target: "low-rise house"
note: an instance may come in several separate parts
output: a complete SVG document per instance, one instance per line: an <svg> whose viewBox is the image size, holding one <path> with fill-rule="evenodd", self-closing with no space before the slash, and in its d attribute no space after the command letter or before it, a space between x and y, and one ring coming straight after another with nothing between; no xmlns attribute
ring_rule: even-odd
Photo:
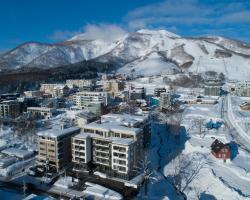
<svg viewBox="0 0 250 200"><path fill-rule="evenodd" d="M15 157L6 157L4 158L0 158L0 169L3 169L15 163L17 160Z"/></svg>
<svg viewBox="0 0 250 200"><path fill-rule="evenodd" d="M245 102L241 104L240 107L243 111L244 110L249 111L250 109L250 102Z"/></svg>
<svg viewBox="0 0 250 200"><path fill-rule="evenodd" d="M226 160L231 158L231 152L229 147L228 146L217 139L212 143L211 147L211 151L214 156L219 159L223 159L225 162Z"/></svg>

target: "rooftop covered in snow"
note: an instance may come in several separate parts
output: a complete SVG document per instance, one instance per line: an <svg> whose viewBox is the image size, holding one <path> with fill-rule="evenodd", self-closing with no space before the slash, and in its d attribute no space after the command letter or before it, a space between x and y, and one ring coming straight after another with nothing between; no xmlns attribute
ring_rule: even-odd
<svg viewBox="0 0 250 200"><path fill-rule="evenodd" d="M5 149L1 151L4 154L6 154L10 156L14 156L18 158L25 159L30 157L33 156L34 152L32 151L25 150L14 148L7 148L9 149Z"/></svg>
<svg viewBox="0 0 250 200"><path fill-rule="evenodd" d="M82 132L74 136L74 138L82 139L93 138L101 138L102 140L104 139L108 141L110 141L110 143L121 145L129 145L135 142L133 139L129 138L125 138L111 137L107 137L103 138L103 137L97 134L85 132Z"/></svg>
<svg viewBox="0 0 250 200"><path fill-rule="evenodd" d="M58 126L56 126L51 129L50 129L43 131L38 132L37 135L40 136L53 138L57 138L62 137L68 135L74 134L75 133L80 132L80 128L76 127L65 128Z"/></svg>

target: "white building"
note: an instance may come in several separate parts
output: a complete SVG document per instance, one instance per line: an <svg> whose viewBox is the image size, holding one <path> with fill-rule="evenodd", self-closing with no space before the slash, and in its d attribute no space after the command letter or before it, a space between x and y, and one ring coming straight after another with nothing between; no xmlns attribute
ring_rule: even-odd
<svg viewBox="0 0 250 200"><path fill-rule="evenodd" d="M51 94L53 98L54 97L61 97L65 96L69 94L69 90L68 86L67 86L64 84L41 84L40 91L41 91L47 94Z"/></svg>
<svg viewBox="0 0 250 200"><path fill-rule="evenodd" d="M99 166L98 169L103 172L107 172L115 175L121 178L128 179L132 176L135 163L136 150L135 147L136 142L132 139L126 138L122 138L108 137L104 138L97 134L89 133L82 132L72 138L72 160L74 164L74 171L83 171L88 168L88 164L92 162Z"/></svg>
<svg viewBox="0 0 250 200"><path fill-rule="evenodd" d="M37 117L41 117L45 119L49 119L55 114L56 110L57 109L52 108L42 107L28 107L27 109L27 113L31 114L32 115Z"/></svg>
<svg viewBox="0 0 250 200"><path fill-rule="evenodd" d="M84 108L84 107L89 105L90 104L94 104L103 103L103 105L107 106L110 102L110 94L107 92L90 92L84 91L86 92L79 92L74 95L74 100L76 104L79 108Z"/></svg>
<svg viewBox="0 0 250 200"><path fill-rule="evenodd" d="M43 91L36 90L34 91L24 91L24 95L27 97L34 97L38 98L42 97L43 93Z"/></svg>
<svg viewBox="0 0 250 200"><path fill-rule="evenodd" d="M78 134L73 137L72 138L72 161L74 164L74 170L80 170L86 167L87 164L92 160L92 156L91 147L92 147L90 134L85 133L82 133Z"/></svg>
<svg viewBox="0 0 250 200"><path fill-rule="evenodd" d="M95 86L96 85L96 81L93 79L73 79L71 80L66 80L66 85L70 88L76 87L80 88L84 88L86 87L91 88Z"/></svg>
<svg viewBox="0 0 250 200"><path fill-rule="evenodd" d="M77 154L82 156L80 160L76 160L76 155L73 161L76 165L76 169L80 170L82 166L83 168L90 162L92 162L98 166L98 170L109 175L125 179L130 179L134 174L134 169L142 157L144 148L149 145L150 139L149 123L148 116L135 116L126 114L122 115L118 114L108 114L102 116L100 121L93 122L85 125L83 129L83 133L76 135L72 141L72 147L74 147L76 142L80 141L81 139L82 149L78 148ZM89 159L88 155L91 155L91 159Z"/></svg>
<svg viewBox="0 0 250 200"><path fill-rule="evenodd" d="M235 87L231 88L231 90L233 93L234 94L238 96L250 97L250 81L246 80L248 81L242 81L235 84Z"/></svg>

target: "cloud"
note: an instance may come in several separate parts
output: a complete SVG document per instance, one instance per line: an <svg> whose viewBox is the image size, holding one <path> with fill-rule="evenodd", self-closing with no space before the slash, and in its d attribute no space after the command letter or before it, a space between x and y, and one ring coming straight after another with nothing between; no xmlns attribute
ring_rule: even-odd
<svg viewBox="0 0 250 200"><path fill-rule="evenodd" d="M117 25L113 24L98 24L100 25L92 24L87 24L84 29L84 33L83 38L91 40L93 39L108 40L108 41L120 39L122 37L127 33L123 28Z"/></svg>
<svg viewBox="0 0 250 200"><path fill-rule="evenodd" d="M54 41L62 41L67 40L77 35L80 35L81 39L90 40L96 40L96 39L109 41L114 40L120 39L122 37L127 33L122 27L114 24L87 24L86 26L81 29L77 31L64 31L58 30L53 33L49 38Z"/></svg>
<svg viewBox="0 0 250 200"><path fill-rule="evenodd" d="M176 30L180 31L185 34L192 34L195 32L191 30L196 30L195 34L199 33L203 34L204 33L203 29L212 31L218 33L220 30L235 29L235 32L238 33L238 37L240 37L241 31L243 26L248 26L249 30L250 20L250 1L238 0L229 0L231 1L222 0L218 1L214 0L203 0L205 1L197 0L167 0L162 2L158 3L151 4L137 8L129 12L124 18L124 20L127 24L129 29L133 31L138 29L145 28L171 27L175 27ZM233 34L233 31L230 31L229 36ZM221 33L227 35L226 31ZM205 32L208 34L210 32Z"/></svg>
<svg viewBox="0 0 250 200"><path fill-rule="evenodd" d="M220 19L220 23L222 23L227 24L225 23L232 24L244 24L242 23L247 24L245 23L250 24L250 11L244 10L242 11L236 12L225 15Z"/></svg>
<svg viewBox="0 0 250 200"><path fill-rule="evenodd" d="M68 39L80 33L79 31L66 31L68 30L64 31L59 30L55 31L50 37L49 35L49 39L53 40L54 41L63 41Z"/></svg>

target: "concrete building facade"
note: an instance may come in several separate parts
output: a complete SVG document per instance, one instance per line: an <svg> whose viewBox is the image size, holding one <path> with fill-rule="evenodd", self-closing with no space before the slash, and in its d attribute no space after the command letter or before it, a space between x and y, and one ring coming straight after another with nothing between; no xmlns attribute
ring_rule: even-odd
<svg viewBox="0 0 250 200"><path fill-rule="evenodd" d="M235 84L235 86L232 91L233 93L234 94L238 96L246 97L250 97L250 81L241 81L243 82L239 82Z"/></svg>
<svg viewBox="0 0 250 200"><path fill-rule="evenodd" d="M75 103L76 103L77 107L82 108L89 105L90 104L94 104L101 103L105 106L107 106L110 102L110 94L106 92L90 92L84 91L86 92L79 92L75 94L73 98Z"/></svg>
<svg viewBox="0 0 250 200"><path fill-rule="evenodd" d="M18 101L14 100L8 100L0 102L0 117L3 118L9 117L12 118L18 117L20 113L20 103Z"/></svg>
<svg viewBox="0 0 250 200"><path fill-rule="evenodd" d="M56 113L56 109L52 108L42 107L28 107L27 109L27 113L31 114L31 115L39 118L40 117L45 119L49 119Z"/></svg>
<svg viewBox="0 0 250 200"><path fill-rule="evenodd" d="M86 155L91 155L91 159L88 157L83 157L82 163L74 162L79 166L84 167L90 162L97 166L98 171L100 171L114 177L125 179L130 179L135 173L134 169L142 157L144 150L149 144L150 140L149 122L147 116L117 115L119 114L108 114L102 116L100 121L98 121L85 125L83 129L83 132L78 135L76 135L72 141L74 143L75 139L80 138L84 141L83 144L89 144L84 146L84 150L80 151ZM92 152L87 154L86 150ZM88 145L91 144L91 147Z"/></svg>
<svg viewBox="0 0 250 200"><path fill-rule="evenodd" d="M61 127L57 127L57 128L50 129L45 131L42 131L37 133L38 137L38 149L37 162L40 164L45 166L47 161L49 163L49 167L54 169L58 172L62 170L70 164L72 159L71 146L71 137L79 133L80 129L76 127L65 128Z"/></svg>

